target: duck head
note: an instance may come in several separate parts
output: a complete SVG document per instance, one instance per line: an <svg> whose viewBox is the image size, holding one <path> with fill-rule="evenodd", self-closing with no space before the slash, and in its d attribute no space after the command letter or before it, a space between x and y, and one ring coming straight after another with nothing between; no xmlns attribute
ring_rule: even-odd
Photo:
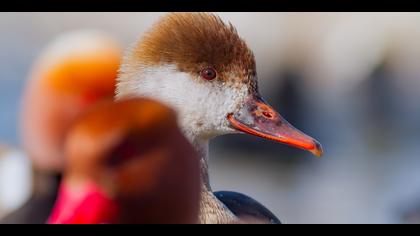
<svg viewBox="0 0 420 236"><path fill-rule="evenodd" d="M258 92L258 77L254 55L232 25L225 24L220 18L212 14L202 13L172 13L165 16L138 42L129 49L122 63L117 86L117 99L129 96L142 96L151 97L170 105L178 111L180 119L180 125L188 138L194 143L206 143L209 139L221 135L235 133L246 133L307 150L318 156L322 155L322 149L320 143L296 129L269 105L264 100Z"/></svg>

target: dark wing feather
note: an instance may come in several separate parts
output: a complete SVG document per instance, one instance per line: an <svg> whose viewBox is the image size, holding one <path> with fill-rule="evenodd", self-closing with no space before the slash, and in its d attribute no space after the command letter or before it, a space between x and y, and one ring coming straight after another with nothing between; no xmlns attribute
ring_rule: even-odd
<svg viewBox="0 0 420 236"><path fill-rule="evenodd" d="M251 217L261 221L273 224L281 224L281 221L270 211L260 203L250 197L240 193L227 191L221 191L217 192L214 192L214 195L223 203L239 218L244 217Z"/></svg>

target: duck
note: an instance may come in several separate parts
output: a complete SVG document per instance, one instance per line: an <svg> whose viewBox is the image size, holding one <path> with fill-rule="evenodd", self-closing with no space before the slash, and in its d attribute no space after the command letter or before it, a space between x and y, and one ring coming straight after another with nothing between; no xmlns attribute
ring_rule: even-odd
<svg viewBox="0 0 420 236"><path fill-rule="evenodd" d="M32 163L33 175L33 190L30 199L21 207L3 218L0 223L33 223L40 224L45 222L57 197L57 191L61 178L61 172L64 167L64 138L68 128L76 118L92 105L104 99L113 99L117 75L122 55L122 49L117 41L111 36L101 31L88 29L81 29L61 34L48 45L40 54L32 65L24 90L21 105L19 128L22 150Z"/></svg>
<svg viewBox="0 0 420 236"><path fill-rule="evenodd" d="M266 102L260 94L258 88L258 77L254 54L232 24L225 23L219 16L211 13L170 13L163 16L136 42L125 52L117 79L116 100L137 97L144 97L156 100L174 109L177 113L179 126L184 134L199 154L201 169L201 193L199 223L208 224L220 224L229 223L252 216L261 222L272 223L280 223L279 219L259 202L243 194L232 192L213 192L210 183L208 171L209 147L210 140L218 136L230 134L247 134L306 150L317 156L323 155L323 148L318 141L295 128Z"/></svg>
<svg viewBox="0 0 420 236"><path fill-rule="evenodd" d="M179 129L175 112L170 108L156 101L144 98L132 98L116 102L110 100L99 103L80 116L69 129L66 136L65 147L66 163L57 200L47 223L52 224L194 224L198 221L199 204L201 188L200 177L200 165L198 154Z"/></svg>

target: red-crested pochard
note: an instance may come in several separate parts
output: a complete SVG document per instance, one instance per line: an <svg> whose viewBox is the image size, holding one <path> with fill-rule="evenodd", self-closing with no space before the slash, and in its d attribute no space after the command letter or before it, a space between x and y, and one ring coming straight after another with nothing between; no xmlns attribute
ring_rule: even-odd
<svg viewBox="0 0 420 236"><path fill-rule="evenodd" d="M256 64L253 53L231 24L226 24L216 15L204 13L172 13L161 18L159 22L128 50L123 60L118 79L116 95L118 99L140 96L154 99L170 106L177 111L181 128L186 136L200 154L202 177L202 187L200 215L200 223L226 223L237 220L238 216L259 216L271 223L278 223L278 219L259 203L244 195L230 192L214 195L211 189L208 176L207 165L209 149L209 140L220 135L236 133L246 133L307 150L319 157L324 152L319 142L296 129L269 105L263 99L258 91ZM231 208L236 204L235 209Z"/></svg>

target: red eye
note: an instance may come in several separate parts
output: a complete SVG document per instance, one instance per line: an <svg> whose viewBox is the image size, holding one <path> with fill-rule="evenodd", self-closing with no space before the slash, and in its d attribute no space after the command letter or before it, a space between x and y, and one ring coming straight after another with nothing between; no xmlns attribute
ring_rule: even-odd
<svg viewBox="0 0 420 236"><path fill-rule="evenodd" d="M203 78L207 80L211 80L215 79L217 75L216 71L212 68L207 68L203 69L200 73L200 74Z"/></svg>

